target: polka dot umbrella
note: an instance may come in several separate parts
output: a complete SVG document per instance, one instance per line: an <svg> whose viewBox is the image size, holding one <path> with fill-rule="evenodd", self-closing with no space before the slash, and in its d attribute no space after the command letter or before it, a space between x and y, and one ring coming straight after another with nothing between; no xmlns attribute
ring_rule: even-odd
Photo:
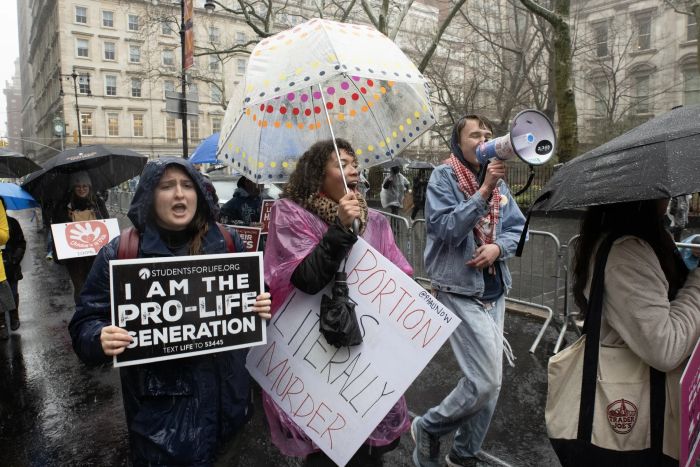
<svg viewBox="0 0 700 467"><path fill-rule="evenodd" d="M390 39L371 27L314 19L261 41L252 52L246 71L244 95L229 104L223 124L217 152L218 159L230 165L247 177L262 182L285 182L295 167L295 160L316 141L338 137L346 139L353 145L361 165L367 167L385 162L393 158L436 122L430 105L428 83L416 67Z"/></svg>

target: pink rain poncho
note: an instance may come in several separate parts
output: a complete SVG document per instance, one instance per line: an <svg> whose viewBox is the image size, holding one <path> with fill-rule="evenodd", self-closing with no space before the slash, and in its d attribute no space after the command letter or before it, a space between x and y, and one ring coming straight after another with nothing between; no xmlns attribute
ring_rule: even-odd
<svg viewBox="0 0 700 467"><path fill-rule="evenodd" d="M287 198L275 202L271 215L270 226L264 257L265 281L269 286L272 297L272 313L274 314L294 288L290 280L293 272L301 262L318 245L329 226L318 217ZM263 404L270 428L272 441L284 455L303 457L319 449L267 394L263 392ZM393 234L387 221L382 214L370 209L368 215L368 223L362 238L408 275L412 275L412 268L394 242ZM367 439L366 443L372 446L383 446L391 443L409 429L410 425L405 399L402 395L398 401Z"/></svg>

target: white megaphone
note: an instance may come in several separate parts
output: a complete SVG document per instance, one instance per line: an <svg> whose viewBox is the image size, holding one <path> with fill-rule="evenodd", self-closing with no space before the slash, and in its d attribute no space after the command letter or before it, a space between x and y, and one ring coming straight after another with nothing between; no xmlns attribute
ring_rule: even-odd
<svg viewBox="0 0 700 467"><path fill-rule="evenodd" d="M517 114L511 124L509 134L495 138L478 146L476 152L477 160L483 169L491 159L507 160L516 156L529 165L543 165L553 156L555 149L556 137L553 125L546 115L536 110L524 110Z"/></svg>

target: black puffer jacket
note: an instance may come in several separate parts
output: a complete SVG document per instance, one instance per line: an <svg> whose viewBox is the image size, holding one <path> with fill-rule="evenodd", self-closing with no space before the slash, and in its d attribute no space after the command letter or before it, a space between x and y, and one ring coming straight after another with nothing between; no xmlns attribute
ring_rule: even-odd
<svg viewBox="0 0 700 467"><path fill-rule="evenodd" d="M240 350L120 368L124 402L133 464L157 466L172 465L204 466L213 464L218 446L230 439L249 417L249 376L245 366L246 350ZM99 338L102 327L111 324L109 285L109 261L117 257L119 237L101 249L81 294L81 299L69 327L75 351L84 362L91 364L107 363L112 359L103 353ZM153 192L167 165L175 164L184 168L196 183L199 196L204 196L210 215L217 210L206 188L206 183L189 163L178 158L163 158L147 164L141 177L128 216L141 235L139 257L173 256L161 239L158 231L149 219L153 202ZM204 254L226 253L226 245L222 234L212 221L203 243ZM237 251L244 251L239 237L232 232Z"/></svg>

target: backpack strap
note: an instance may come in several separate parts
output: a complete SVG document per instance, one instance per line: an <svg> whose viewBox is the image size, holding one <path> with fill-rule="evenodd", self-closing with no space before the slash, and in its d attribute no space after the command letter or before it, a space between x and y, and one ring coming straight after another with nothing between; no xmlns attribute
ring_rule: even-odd
<svg viewBox="0 0 700 467"><path fill-rule="evenodd" d="M132 226L121 231L117 254L117 259L132 259L137 258L140 241L140 237L138 231Z"/></svg>
<svg viewBox="0 0 700 467"><path fill-rule="evenodd" d="M138 232L133 226L122 230L118 247L117 255L117 259L132 259L137 257L140 241L140 237ZM235 253L236 251L235 243L231 234L222 224L218 223L216 224L222 234L226 245L226 250L230 253Z"/></svg>
<svg viewBox="0 0 700 467"><path fill-rule="evenodd" d="M226 227L225 227L220 223L216 222L217 226L222 234L226 245L227 252L232 253L236 252L235 242L234 244L233 238L231 234Z"/></svg>

